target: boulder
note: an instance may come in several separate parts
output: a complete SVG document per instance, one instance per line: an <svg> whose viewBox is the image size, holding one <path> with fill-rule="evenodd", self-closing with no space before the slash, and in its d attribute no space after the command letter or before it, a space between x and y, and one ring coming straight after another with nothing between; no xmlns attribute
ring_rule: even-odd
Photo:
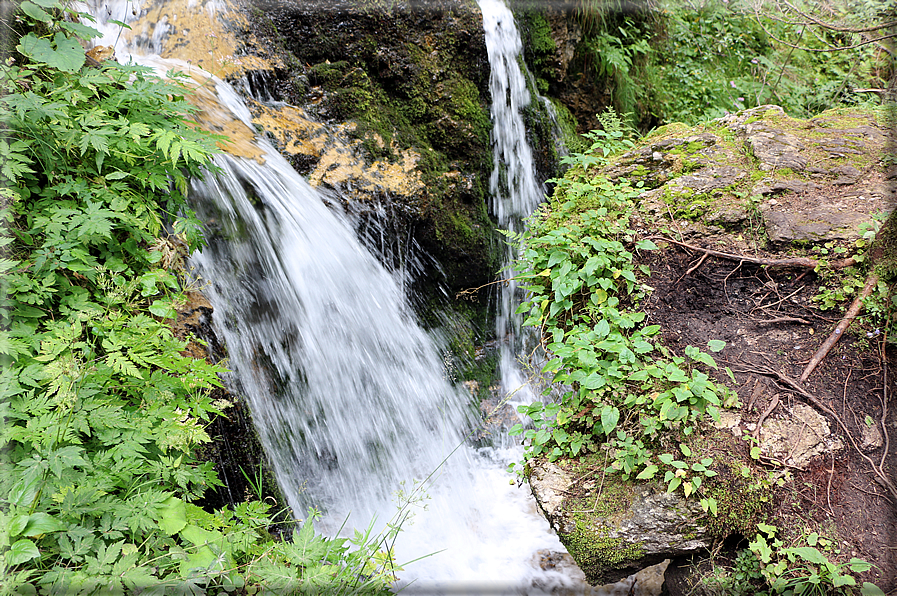
<svg viewBox="0 0 897 596"><path fill-rule="evenodd" d="M680 229L685 237L721 236L723 232L756 220L773 243L854 241L863 234L862 226L875 213L892 211L897 195L876 166L885 149L888 136L887 125L871 113L830 111L807 121L788 117L780 107L767 105L731 114L694 130L679 124L668 125L653 133L643 145L617 159L605 172L612 180L623 177L642 182L647 189L641 197L645 213L687 221Z"/></svg>
<svg viewBox="0 0 897 596"><path fill-rule="evenodd" d="M529 481L538 505L590 583L598 585L615 582L671 557L701 551L709 546L712 537L701 523L702 512L698 503L667 492L660 484L622 481L618 476L607 476L582 482L574 471L574 463L562 461L555 463L540 461L531 466Z"/></svg>

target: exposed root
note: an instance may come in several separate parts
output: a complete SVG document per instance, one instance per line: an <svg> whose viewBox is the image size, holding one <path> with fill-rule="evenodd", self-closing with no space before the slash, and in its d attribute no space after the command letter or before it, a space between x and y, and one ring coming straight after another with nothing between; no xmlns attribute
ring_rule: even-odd
<svg viewBox="0 0 897 596"><path fill-rule="evenodd" d="M832 333L820 347L811 359L800 377L800 382L805 382L816 367L825 357L831 349L840 338L858 314L862 307L864 299L871 295L878 282L878 276L872 272L868 277L862 290L852 303L843 318Z"/></svg>
<svg viewBox="0 0 897 596"><path fill-rule="evenodd" d="M881 464L877 464L863 452L841 418L835 411L802 387L794 380L770 367L762 365L752 365L757 368L745 368L734 372L751 372L774 377L779 382L805 398L814 406L823 412L829 415L836 421L855 450L870 466L875 475L875 481L889 492L891 501L897 504L897 487L884 471L883 467L884 457Z"/></svg>
<svg viewBox="0 0 897 596"><path fill-rule="evenodd" d="M662 241L720 258L736 261L752 263L769 267L814 269L820 265L819 261L805 257L798 257L779 259L760 258L723 252L696 246L661 236L651 236L646 239ZM835 269L847 267L856 264L855 259L851 258L836 260L828 263L827 267Z"/></svg>

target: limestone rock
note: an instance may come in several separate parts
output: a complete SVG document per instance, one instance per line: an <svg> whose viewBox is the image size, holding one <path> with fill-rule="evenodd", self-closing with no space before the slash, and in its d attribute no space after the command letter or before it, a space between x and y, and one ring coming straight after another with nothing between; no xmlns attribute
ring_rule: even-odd
<svg viewBox="0 0 897 596"><path fill-rule="evenodd" d="M571 500L569 496L577 481L562 465L541 461L532 465L530 483L538 504L566 547L592 584L611 583L670 557L697 552L708 547L710 541L707 530L698 521L703 514L696 500L687 500L676 494L667 493L664 486L656 483L625 483L616 476L606 476L600 486L584 491L584 497Z"/></svg>
<svg viewBox="0 0 897 596"><path fill-rule="evenodd" d="M844 447L840 440L832 435L828 421L811 407L803 404L799 404L791 408L789 415L766 421L760 431L760 446L763 453L794 467L805 469L814 457L840 450Z"/></svg>

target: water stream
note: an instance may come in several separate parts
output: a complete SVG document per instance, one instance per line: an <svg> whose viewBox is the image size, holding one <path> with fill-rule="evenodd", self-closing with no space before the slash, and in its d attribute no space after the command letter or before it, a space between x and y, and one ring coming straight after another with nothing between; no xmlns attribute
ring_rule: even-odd
<svg viewBox="0 0 897 596"><path fill-rule="evenodd" d="M523 50L522 42L511 11L502 0L477 0L483 14L483 23L490 66L491 116L493 124L492 136L494 169L490 179L491 207L500 228L516 233L523 231L524 219L530 215L544 198L545 189L537 179L531 148L527 141L522 111L532 100L519 60ZM516 257L516 245L509 243L505 246L503 275L508 281L501 285L496 316L496 332L500 348L500 373L503 392L512 396L510 403L515 404L533 402L534 395L520 359L532 350L533 335L522 328L522 317L514 312L520 301L522 292L510 269Z"/></svg>
<svg viewBox="0 0 897 596"><path fill-rule="evenodd" d="M591 592L576 568L539 565L546 554L563 552L563 547L536 509L527 487L518 487L504 468L521 457L519 447L503 446L475 449L465 442L470 396L447 381L437 340L419 326L404 294L402 273L387 271L361 243L338 202L314 189L266 142L258 137L250 141L258 153L258 160L225 154L214 159L221 172L193 185L192 202L207 227L208 247L190 259L214 308L214 328L227 346L231 388L247 398L260 439L295 515L302 519L311 505L324 511L319 529L333 533L348 519L347 527L365 527L374 516L385 525L405 495L415 494L414 516L399 535L395 555L399 563L432 555L406 566L397 587L408 586L406 593L521 594ZM519 232L522 220L542 199L519 110L530 100L517 60L522 47L511 14L500 0L481 0L492 74L495 168L492 180L493 210L501 226ZM503 290L497 329L502 342L502 375L507 392L526 386L515 359L524 342L513 313L517 288L511 283ZM237 93L224 82L204 74L220 108L251 130L251 116ZM165 40L165 22L147 35L154 53ZM138 55L139 49L116 46L119 59Z"/></svg>

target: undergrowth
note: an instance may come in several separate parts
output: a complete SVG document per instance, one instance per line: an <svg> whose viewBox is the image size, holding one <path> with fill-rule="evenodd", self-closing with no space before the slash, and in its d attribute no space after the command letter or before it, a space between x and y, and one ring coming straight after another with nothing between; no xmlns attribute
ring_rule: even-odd
<svg viewBox="0 0 897 596"><path fill-rule="evenodd" d="M779 104L793 117L808 117L835 106L877 103L877 95L861 88L884 89L893 75L893 59L883 46L867 42L871 34L858 29L893 19L893 9L878 0L855 2L830 1L804 10L825 15L825 20L844 24L842 31L830 31L790 12L782 14L783 4L742 0L678 2L664 0L643 3L635 11L628 3L581 0L579 18L584 32L574 61L586 76L593 76L608 89L613 106L619 113L636 115L640 129L649 129L662 123L681 122L692 124L762 104ZM834 51L860 42L866 45Z"/></svg>
<svg viewBox="0 0 897 596"><path fill-rule="evenodd" d="M562 179L558 179L550 206L535 212L526 231L516 238L523 246L516 270L529 295L517 311L526 314L525 325L539 327L549 358L542 371L566 389L558 402L535 402L519 408L534 421L531 429L518 425L511 431L530 440L524 458L576 456L600 449L608 453L608 471L641 480L662 478L669 492L680 490L687 496L697 494L705 511L716 512L717 500L702 491L703 480L715 476L713 459L693 454L686 441L706 419L718 419L723 402L732 402L729 390L713 381L701 367L718 368L712 356L691 345L681 355L673 354L657 340L659 325L644 325L645 314L637 307L650 288L637 278L648 274L647 267L636 268L633 251L658 249L650 240L636 241L628 225L640 188L622 180L613 182L591 169L604 164L613 153L632 145L623 138L622 124L612 112L602 115L604 130L591 134L592 146L584 154L574 154L569 161L576 163ZM708 347L718 352L725 343L713 340Z"/></svg>
<svg viewBox="0 0 897 596"><path fill-rule="evenodd" d="M399 529L393 525L383 534L357 532L351 540L316 536L311 519L285 531L293 540L275 540L268 531L274 520L269 504L254 501L208 512L195 505L207 488L220 484L211 463L197 460L194 450L211 439L204 428L229 405L209 397L224 368L184 355L187 343L175 338L169 326L183 297L177 262L203 244L199 224L186 202L187 181L211 169L216 139L190 122L189 91L172 72L165 81L146 68L107 61L97 68L87 67L81 43L99 34L83 22L90 17L52 0L23 1L4 27L20 30L16 52L3 56L0 143L2 189L0 254L0 408L4 421L0 439L3 460L0 485L0 594L166 594L323 592L332 593L384 593L393 578L387 544Z"/></svg>
<svg viewBox="0 0 897 596"><path fill-rule="evenodd" d="M681 355L674 353L660 341L660 325L647 325L639 302L650 292L648 267L635 265L635 252L658 249L650 240L638 240L629 223L642 189L622 178L613 182L599 172L613 154L629 148L622 122L611 112L599 116L604 130L587 136L593 142L588 151L569 157L570 170L558 180L550 204L541 208L528 222L528 229L514 238L521 246L516 269L529 295L518 311L526 315L525 324L539 328L548 361L542 369L552 383L543 395L561 395L518 407L532 422L515 426L511 432L526 438L523 475L536 460L581 459L605 460L603 474L618 474L626 481L662 481L667 491L698 499L711 527L718 527L722 539L731 531L754 537L730 571L719 571L714 585L726 594L850 594L877 595L883 593L870 582L858 587L853 574L868 571L872 565L859 559L834 564L820 549L819 537L809 536L807 544L787 544L775 538L776 529L755 519L752 505L749 525L734 527L725 522L736 511L728 510L731 485L719 484L717 476L731 463L709 457L701 437L709 420L718 420L721 408L738 406L737 395L704 372L719 367L711 355L696 346L687 346ZM757 484L747 466L740 468L749 492L762 501L774 481L773 475ZM712 352L725 348L722 341L710 340L706 347ZM759 457L760 447L751 448L751 457ZM735 375L724 369L733 384Z"/></svg>

